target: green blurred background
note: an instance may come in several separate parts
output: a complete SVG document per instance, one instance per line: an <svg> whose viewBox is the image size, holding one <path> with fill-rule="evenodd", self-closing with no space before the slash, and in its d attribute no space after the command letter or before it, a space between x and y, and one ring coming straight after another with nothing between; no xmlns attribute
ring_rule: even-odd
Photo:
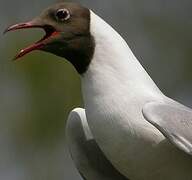
<svg viewBox="0 0 192 180"><path fill-rule="evenodd" d="M43 33L41 30L34 29L32 30L19 31L5 36L0 35L0 180L79 180L81 179L76 170L70 158L65 142L65 125L68 114L74 107L82 106L82 102L80 86L79 76L71 65L63 59L50 54L43 53L38 51L26 56L21 60L17 62L12 62L12 59L18 50L39 39ZM79 2L92 9L114 27L127 41L133 51L155 81L165 94L189 106L192 106L192 26L192 0L133 0L74 0L74 2ZM0 32L2 32L8 25L29 20L40 13L42 9L56 2L53 0L19 0L15 1L9 0L0 0Z"/></svg>

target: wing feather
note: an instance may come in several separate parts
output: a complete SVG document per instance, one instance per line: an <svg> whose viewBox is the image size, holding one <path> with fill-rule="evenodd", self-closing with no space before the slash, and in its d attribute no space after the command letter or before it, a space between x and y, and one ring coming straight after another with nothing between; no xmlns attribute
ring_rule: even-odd
<svg viewBox="0 0 192 180"><path fill-rule="evenodd" d="M68 143L70 150L71 155L76 166L83 178L89 180L129 180L126 178L118 172L106 158L102 151L100 149L91 133L90 129L88 125L86 117L85 110L80 108L77 108L70 113L67 124L67 133Z"/></svg>
<svg viewBox="0 0 192 180"><path fill-rule="evenodd" d="M166 103L152 102L146 104L143 109L143 114L146 120L155 126L158 130L162 132L167 139L177 147L187 153L191 155L192 155L192 111L191 109L180 104L176 102Z"/></svg>

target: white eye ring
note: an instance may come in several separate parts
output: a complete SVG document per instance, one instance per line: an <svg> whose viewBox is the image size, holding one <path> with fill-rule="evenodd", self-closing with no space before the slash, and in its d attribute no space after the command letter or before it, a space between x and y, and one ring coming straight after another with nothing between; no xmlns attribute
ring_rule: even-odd
<svg viewBox="0 0 192 180"><path fill-rule="evenodd" d="M56 18L61 21L65 21L69 19L71 17L70 12L66 9L59 9L56 13Z"/></svg>

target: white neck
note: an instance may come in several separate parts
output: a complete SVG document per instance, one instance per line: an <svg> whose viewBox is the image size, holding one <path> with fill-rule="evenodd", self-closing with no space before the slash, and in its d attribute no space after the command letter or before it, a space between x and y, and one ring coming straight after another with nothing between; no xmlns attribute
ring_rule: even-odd
<svg viewBox="0 0 192 180"><path fill-rule="evenodd" d="M87 71L82 78L83 82L83 86L91 86L91 89L95 91L103 89L106 91L111 92L114 90L114 86L116 86L116 89L122 88L129 91L133 90L136 94L136 90L143 91L145 88L147 91L160 92L155 84L138 61L123 38L109 25L103 20L91 11L91 33L95 39L95 43L96 45L94 55L89 67Z"/></svg>

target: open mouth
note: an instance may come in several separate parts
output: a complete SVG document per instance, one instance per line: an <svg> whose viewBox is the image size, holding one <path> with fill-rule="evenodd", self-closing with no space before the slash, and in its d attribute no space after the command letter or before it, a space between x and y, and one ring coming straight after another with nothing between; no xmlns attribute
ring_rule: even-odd
<svg viewBox="0 0 192 180"><path fill-rule="evenodd" d="M16 60L33 51L34 50L39 50L45 46L46 45L46 41L50 38L58 34L59 32L56 31L52 26L48 25L42 25L44 26L39 25L35 25L31 22L27 22L29 23L22 23L11 26L7 28L4 32L5 33L10 32L8 31L13 31L21 29L38 28L42 28L45 32L45 34L43 38L31 45L26 48L22 49L15 57L14 60Z"/></svg>

